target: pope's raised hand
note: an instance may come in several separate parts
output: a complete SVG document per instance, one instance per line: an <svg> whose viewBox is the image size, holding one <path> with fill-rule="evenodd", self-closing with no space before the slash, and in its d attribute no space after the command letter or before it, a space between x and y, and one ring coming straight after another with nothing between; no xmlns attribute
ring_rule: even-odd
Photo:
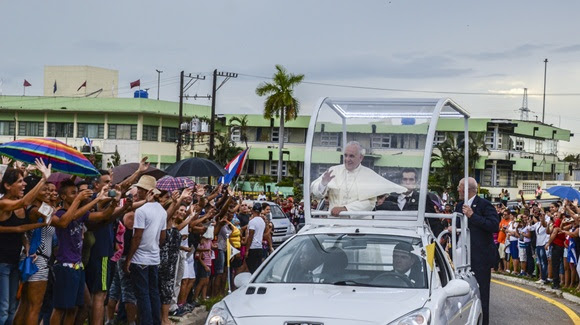
<svg viewBox="0 0 580 325"><path fill-rule="evenodd" d="M322 177L322 181L321 181L323 186L327 186L330 181L336 176L334 175L332 175L332 171L331 170L327 170L323 175Z"/></svg>

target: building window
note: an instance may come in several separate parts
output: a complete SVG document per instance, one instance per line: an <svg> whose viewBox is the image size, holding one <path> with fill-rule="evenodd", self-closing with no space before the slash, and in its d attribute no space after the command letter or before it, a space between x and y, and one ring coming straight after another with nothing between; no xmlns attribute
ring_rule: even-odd
<svg viewBox="0 0 580 325"><path fill-rule="evenodd" d="M535 152L538 153L542 153L543 151L543 142L539 140L536 140L535 145Z"/></svg>
<svg viewBox="0 0 580 325"><path fill-rule="evenodd" d="M515 145L515 150L518 151L524 151L525 143L523 139L521 138L516 138Z"/></svg>
<svg viewBox="0 0 580 325"><path fill-rule="evenodd" d="M231 130L231 137L230 135L231 140L237 143L241 141L241 131L239 127L232 127Z"/></svg>
<svg viewBox="0 0 580 325"><path fill-rule="evenodd" d="M47 123L47 136L50 137L72 137L73 135L73 123L62 123L51 122Z"/></svg>
<svg viewBox="0 0 580 325"><path fill-rule="evenodd" d="M18 135L21 136L32 136L43 137L44 135L44 123L42 122L19 122L19 126Z"/></svg>
<svg viewBox="0 0 580 325"><path fill-rule="evenodd" d="M77 126L77 138L87 137L93 139L103 139L104 137L104 124L96 124L82 123L78 123Z"/></svg>
<svg viewBox="0 0 580 325"><path fill-rule="evenodd" d="M490 149L495 149L494 142L495 136L495 132L493 131L490 131L486 132L484 140L485 142L486 147L487 147Z"/></svg>
<svg viewBox="0 0 580 325"><path fill-rule="evenodd" d="M137 126L135 125L112 124L109 124L108 135L108 139L119 139L132 140L136 140L137 136Z"/></svg>
<svg viewBox="0 0 580 325"><path fill-rule="evenodd" d="M270 161L270 175L275 176L277 176L278 161ZM287 162L285 161L283 161L282 168L282 176L287 176Z"/></svg>
<svg viewBox="0 0 580 325"><path fill-rule="evenodd" d="M158 131L159 127L157 126L152 126L144 125L143 127L143 131L142 140L145 141L158 141Z"/></svg>
<svg viewBox="0 0 580 325"><path fill-rule="evenodd" d="M162 141L165 142L176 142L177 140L178 132L177 128L162 127Z"/></svg>
<svg viewBox="0 0 580 325"><path fill-rule="evenodd" d="M0 121L0 135L14 135L15 131L15 122L7 121Z"/></svg>
<svg viewBox="0 0 580 325"><path fill-rule="evenodd" d="M277 127L273 127L272 130L271 137L271 141L274 142L279 142L279 128ZM289 130L290 129L286 128L284 130L284 141L285 143L288 142Z"/></svg>
<svg viewBox="0 0 580 325"><path fill-rule="evenodd" d="M446 140L446 133L444 132L436 131L433 144L435 146L442 143Z"/></svg>
<svg viewBox="0 0 580 325"><path fill-rule="evenodd" d="M339 133L335 132L322 132L320 136L321 138L320 142L322 146L326 146L335 147L339 146Z"/></svg>
<svg viewBox="0 0 580 325"><path fill-rule="evenodd" d="M391 135L383 134L375 134L371 136L371 148L391 148Z"/></svg>

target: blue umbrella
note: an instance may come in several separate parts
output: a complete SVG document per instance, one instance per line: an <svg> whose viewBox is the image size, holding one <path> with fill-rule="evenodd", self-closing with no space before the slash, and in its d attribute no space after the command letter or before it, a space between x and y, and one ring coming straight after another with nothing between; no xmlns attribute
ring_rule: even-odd
<svg viewBox="0 0 580 325"><path fill-rule="evenodd" d="M573 200L578 199L580 202L580 192L576 189L572 187L568 186L554 186L548 189L547 188L547 192L555 196L573 201Z"/></svg>

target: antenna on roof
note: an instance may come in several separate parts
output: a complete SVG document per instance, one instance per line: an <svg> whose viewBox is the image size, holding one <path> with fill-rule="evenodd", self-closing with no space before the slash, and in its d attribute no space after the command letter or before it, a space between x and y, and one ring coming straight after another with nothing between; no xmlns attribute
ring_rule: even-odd
<svg viewBox="0 0 580 325"><path fill-rule="evenodd" d="M530 111L528 107L528 99L527 88L524 88L524 92L523 96L522 105L520 109L519 108L520 114L520 120L527 121L528 119L528 114Z"/></svg>

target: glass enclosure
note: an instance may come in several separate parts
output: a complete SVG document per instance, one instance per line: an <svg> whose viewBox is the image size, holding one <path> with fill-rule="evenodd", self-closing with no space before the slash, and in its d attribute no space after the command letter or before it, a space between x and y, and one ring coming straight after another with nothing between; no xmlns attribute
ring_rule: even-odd
<svg viewBox="0 0 580 325"><path fill-rule="evenodd" d="M412 216L416 220L418 211L436 212L431 210L438 199L427 191L427 183L436 125L439 117L467 117L467 113L449 99L342 99L324 98L320 103L313 115L307 137L305 163L305 194L310 194L313 204L307 208L307 217L318 218L369 218L378 219L382 216Z"/></svg>

